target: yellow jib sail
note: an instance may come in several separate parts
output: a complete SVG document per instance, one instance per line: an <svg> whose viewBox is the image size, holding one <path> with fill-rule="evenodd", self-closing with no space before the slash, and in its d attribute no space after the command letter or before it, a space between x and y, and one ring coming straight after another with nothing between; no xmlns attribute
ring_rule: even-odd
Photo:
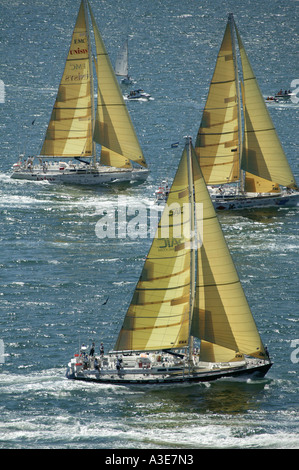
<svg viewBox="0 0 299 470"><path fill-rule="evenodd" d="M244 189L246 192L265 193L280 193L281 190L280 187L277 183L270 181L248 172L245 172L244 185ZM240 82L241 86L242 96L243 108L244 110L246 106L245 97L245 93L243 83L244 82ZM244 127L246 133L246 121L245 119ZM246 142L243 151L243 155L246 151L245 148Z"/></svg>
<svg viewBox="0 0 299 470"><path fill-rule="evenodd" d="M131 166L128 160L136 162L142 166L147 167L145 159L137 138L134 128L125 103L111 63L93 15L90 8L90 12L95 36L96 49L97 53L96 66L98 85L97 109L94 136L94 140L98 143L102 145L103 161L101 156L101 163L110 164L114 166L121 167Z"/></svg>
<svg viewBox="0 0 299 470"><path fill-rule="evenodd" d="M237 28L236 29L241 58L243 73L243 100L245 128L244 141L241 166L243 170L257 176L276 183L292 188L297 188L294 176L291 170L273 123L265 103L239 34Z"/></svg>
<svg viewBox="0 0 299 470"><path fill-rule="evenodd" d="M203 340L204 354L205 360L212 361L219 360L214 347L207 348L205 341L229 350L225 356L234 359L235 355L247 354L252 356L265 357L264 348L233 262L206 186L194 150L192 156L195 202L203 204L202 242L197 251L197 274L194 311L192 320L191 335Z"/></svg>
<svg viewBox="0 0 299 470"><path fill-rule="evenodd" d="M244 355L240 353L236 353L236 351L231 349L225 348L221 346L202 340L201 339L200 350L200 360L207 362L231 362L240 361L244 360Z"/></svg>
<svg viewBox="0 0 299 470"><path fill-rule="evenodd" d="M40 154L49 156L60 157L69 157L92 156L92 125L91 78L89 58L89 52L86 21L83 2L82 0L73 34L71 44L67 58L63 75L60 84L43 145Z"/></svg>
<svg viewBox="0 0 299 470"><path fill-rule="evenodd" d="M269 193L280 193L280 188L278 184L274 182L265 179L252 174L246 171L245 176L245 183L244 188L246 192Z"/></svg>
<svg viewBox="0 0 299 470"><path fill-rule="evenodd" d="M170 348L178 348L188 346L189 330L190 292L190 222L188 218L181 220L183 205L189 203L187 153L185 149L169 194L168 203L162 215L158 228L128 310L115 347L116 350L158 350Z"/></svg>
<svg viewBox="0 0 299 470"><path fill-rule="evenodd" d="M207 184L220 184L237 181L239 180L239 163L240 153L238 141L238 109L236 81L233 56L231 30L228 22L225 32L222 44L218 55L215 69L201 123L197 136L195 146L195 150L198 157L203 175Z"/></svg>

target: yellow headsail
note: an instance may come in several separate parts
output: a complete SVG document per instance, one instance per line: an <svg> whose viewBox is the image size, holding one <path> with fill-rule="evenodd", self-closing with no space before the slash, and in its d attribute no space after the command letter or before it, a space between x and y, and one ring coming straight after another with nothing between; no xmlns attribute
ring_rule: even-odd
<svg viewBox="0 0 299 470"><path fill-rule="evenodd" d="M157 350L184 347L188 345L189 329L190 297L190 219L182 220L183 205L189 203L187 153L185 149L169 195L168 204L163 213L158 228L128 310L115 347L116 350Z"/></svg>
<svg viewBox="0 0 299 470"><path fill-rule="evenodd" d="M96 49L97 53L96 66L98 85L97 109L94 136L94 140L98 143L102 145L103 159L103 163L111 162L112 166L123 167L128 166L128 160L134 161L142 166L147 167L145 159L137 138L134 128L119 86L111 63L92 12L90 8L90 12L95 36Z"/></svg>
<svg viewBox="0 0 299 470"><path fill-rule="evenodd" d="M240 353L236 353L236 351L231 349L225 348L207 341L201 340L200 349L200 357L201 361L208 362L231 362L240 361L244 360L244 355Z"/></svg>
<svg viewBox="0 0 299 470"><path fill-rule="evenodd" d="M239 157L240 155L238 145L238 109L236 81L232 45L231 29L228 22L225 32L222 44L218 55L215 69L211 83L205 108L203 114L195 145L195 151L198 156L202 172L207 184L218 184L239 181Z"/></svg>
<svg viewBox="0 0 299 470"><path fill-rule="evenodd" d="M262 95L239 34L236 25L235 25L239 46L243 72L243 100L245 128L244 144L242 156L242 169L257 176L273 182L292 188L297 188L296 183L280 141Z"/></svg>
<svg viewBox="0 0 299 470"><path fill-rule="evenodd" d="M213 361L215 357L215 348L208 348L205 342L230 350L228 354L233 360L235 355L246 354L253 356L264 357L265 353L264 348L233 262L206 186L195 153L192 151L192 156L195 202L203 204L202 243L197 252L197 275L194 312L191 331L192 335L204 341L203 345L205 352L205 360Z"/></svg>
<svg viewBox="0 0 299 470"><path fill-rule="evenodd" d="M280 188L278 184L274 182L264 179L246 171L245 176L245 184L244 188L246 192L266 193L280 193Z"/></svg>
<svg viewBox="0 0 299 470"><path fill-rule="evenodd" d="M83 1L82 1L73 33L71 44L67 58L65 67L43 145L40 154L49 156L60 157L69 157L92 156L92 104L91 79L89 53L86 20Z"/></svg>

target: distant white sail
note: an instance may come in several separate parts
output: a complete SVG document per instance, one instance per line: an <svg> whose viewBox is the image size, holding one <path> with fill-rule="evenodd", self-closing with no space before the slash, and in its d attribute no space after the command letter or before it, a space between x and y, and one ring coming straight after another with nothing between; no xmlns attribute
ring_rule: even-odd
<svg viewBox="0 0 299 470"><path fill-rule="evenodd" d="M116 61L115 70L115 74L118 76L128 76L128 41L127 39L124 43L119 55L118 56Z"/></svg>

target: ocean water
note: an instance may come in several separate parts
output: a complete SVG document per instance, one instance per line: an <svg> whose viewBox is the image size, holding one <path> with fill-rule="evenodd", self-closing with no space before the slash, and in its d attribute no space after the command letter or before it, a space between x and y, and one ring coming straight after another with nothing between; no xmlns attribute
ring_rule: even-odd
<svg viewBox="0 0 299 470"><path fill-rule="evenodd" d="M222 380L209 384L155 388L89 384L70 381L64 377L67 363L81 343L104 342L106 351L113 347L150 244L150 238L101 239L95 233L101 212L119 204L133 208L141 203L149 207L153 204L153 193L164 176L171 181L180 158L186 133L195 139L226 23L227 13L233 13L263 94L268 97L281 88L290 88L293 80L299 79L298 60L298 1L207 1L183 0L148 1L92 0L91 5L113 64L124 37L129 36L130 72L137 84L152 95L152 101L127 103L138 137L152 172L144 184L91 188L54 186L50 184L10 180L11 168L21 151L31 156L40 150L56 94L80 1L1 0L0 33L1 66L0 77L5 86L5 99L0 104L0 241L0 338L4 351L0 358L0 448L156 449L299 448L299 421L298 370L299 366L298 267L298 208L271 209L218 214L260 333L275 363L264 380ZM298 181L298 103L271 105L270 112L293 171ZM170 148L173 141L180 141L179 148Z"/></svg>

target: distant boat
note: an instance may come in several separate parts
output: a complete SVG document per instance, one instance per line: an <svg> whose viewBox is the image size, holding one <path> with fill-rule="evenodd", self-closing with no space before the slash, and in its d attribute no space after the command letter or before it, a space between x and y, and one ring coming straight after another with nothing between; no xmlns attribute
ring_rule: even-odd
<svg viewBox="0 0 299 470"><path fill-rule="evenodd" d="M53 183L90 184L95 185L109 182L143 180L148 176L147 165L126 106L116 77L92 12L87 0L82 0L75 26L67 59L41 152L36 158L21 156L18 162L14 164L12 178L38 181L45 180ZM96 53L95 63L97 82L97 104L94 98L92 55L89 28L88 5L95 37ZM100 162L96 156L96 143L101 145Z"/></svg>
<svg viewBox="0 0 299 470"><path fill-rule="evenodd" d="M299 194L297 185L264 100L243 45L232 14L230 13L216 64L200 126L195 144L195 150L206 182L209 188L214 205L219 210L227 210L273 206L297 205L299 198ZM243 73L243 81L239 80L238 66L236 52L234 30L236 31ZM242 106L244 121L244 143L242 128ZM240 94L240 83L242 94Z"/></svg>
<svg viewBox="0 0 299 470"><path fill-rule="evenodd" d="M295 97L296 95L289 90L287 90L283 91L282 89L277 93L275 95L275 99L279 101L289 101L292 97L293 96Z"/></svg>
<svg viewBox="0 0 299 470"><path fill-rule="evenodd" d="M128 73L128 38L124 43L119 55L118 56L116 61L115 70L115 75L123 77L120 82L127 85L134 83L134 82Z"/></svg>
<svg viewBox="0 0 299 470"><path fill-rule="evenodd" d="M141 89L135 89L137 90L133 90L128 94L127 95L127 99L131 100L144 99L150 99L151 95L145 92Z"/></svg>
<svg viewBox="0 0 299 470"><path fill-rule="evenodd" d="M155 192L155 203L159 205L161 204L165 204L167 200L169 192L169 188L167 180L163 180L161 184L161 185Z"/></svg>
<svg viewBox="0 0 299 470"><path fill-rule="evenodd" d="M268 96L265 101L266 101L267 105L269 103L276 103L280 100L277 99L273 96Z"/></svg>
<svg viewBox="0 0 299 470"><path fill-rule="evenodd" d="M90 355L84 350L78 351L68 364L66 376L74 380L92 381L97 383L152 384L156 387L168 383L181 384L192 382L212 381L224 377L263 377L272 365L267 350L264 346L249 307L212 203L190 138L188 138L168 197L168 208L164 209L155 235L113 351L107 354Z"/></svg>

